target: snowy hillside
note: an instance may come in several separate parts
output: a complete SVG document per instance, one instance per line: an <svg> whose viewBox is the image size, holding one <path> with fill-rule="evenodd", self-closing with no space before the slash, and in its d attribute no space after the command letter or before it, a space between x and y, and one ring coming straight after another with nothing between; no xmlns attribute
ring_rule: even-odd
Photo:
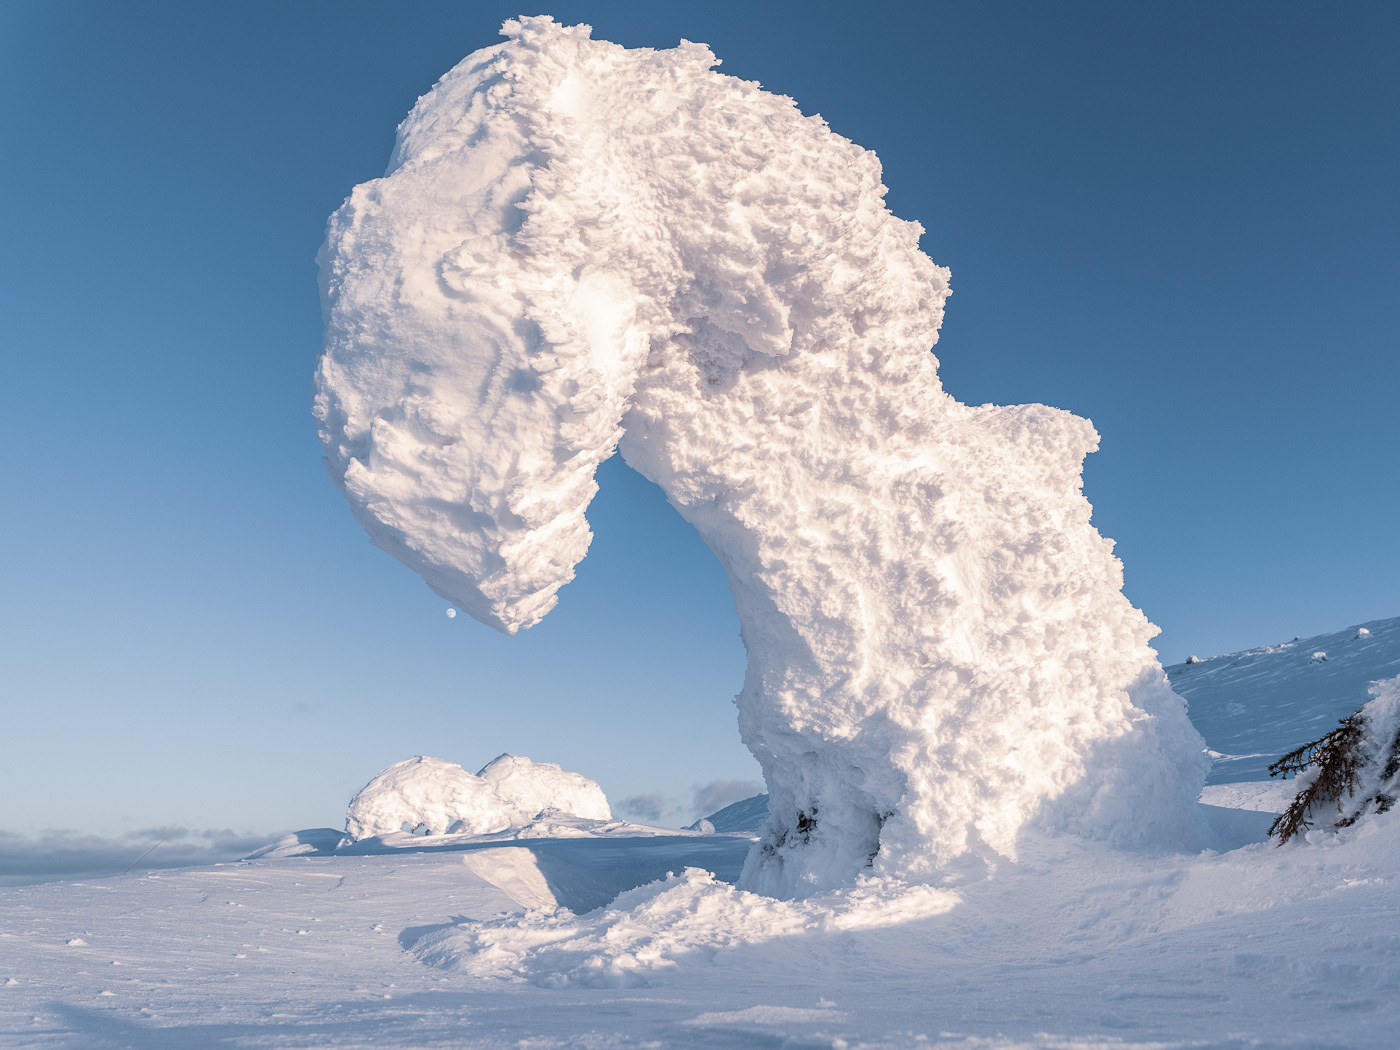
<svg viewBox="0 0 1400 1050"><path fill-rule="evenodd" d="M1214 754L1208 785L1268 780L1267 766L1285 752L1325 733L1367 701L1369 684L1400 674L1400 617L1367 622L1330 633L1166 667L1173 688L1188 701L1190 718Z"/></svg>

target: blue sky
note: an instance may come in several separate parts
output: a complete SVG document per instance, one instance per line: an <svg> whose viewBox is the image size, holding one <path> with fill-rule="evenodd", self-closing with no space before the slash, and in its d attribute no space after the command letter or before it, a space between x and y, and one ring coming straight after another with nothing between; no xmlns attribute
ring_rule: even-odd
<svg viewBox="0 0 1400 1050"><path fill-rule="evenodd" d="M672 46L682 37L711 43L727 71L786 94L883 159L892 210L926 226L925 250L952 270L954 294L938 351L947 388L965 402L1048 402L1091 417L1104 437L1085 474L1099 529L1119 542L1130 597L1160 626L1166 663L1400 614L1400 441L1396 440L1400 283L1400 8L1390 4L884 4L743 3L369 4L10 4L0 9L1 299L5 428L0 525L0 828L120 834L160 823L267 830L339 823L347 796L387 763L423 752L477 767L505 749L559 762L599 778L612 799L658 794L684 809L707 783L756 777L733 723L744 658L722 570L655 489L614 461L603 467L593 550L545 623L512 640L457 617L409 572L369 545L323 473L308 407L320 332L314 261L326 217L356 183L382 174L397 123L440 74L473 49L494 43L503 18L541 9L629 46Z"/></svg>

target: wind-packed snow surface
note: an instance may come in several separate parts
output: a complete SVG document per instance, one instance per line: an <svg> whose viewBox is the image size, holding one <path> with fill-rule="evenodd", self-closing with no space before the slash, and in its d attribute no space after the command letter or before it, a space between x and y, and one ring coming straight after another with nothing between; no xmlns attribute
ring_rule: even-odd
<svg viewBox="0 0 1400 1050"><path fill-rule="evenodd" d="M241 863L0 890L0 1047L259 1047L644 1048L857 1048L868 1050L1190 1050L1261 1047L1391 1050L1400 1021L1400 938L1394 929L1400 874L1400 808L1337 829L1323 822L1282 847L1263 833L1288 801L1293 781L1216 784L1205 791L1213 848L1202 853L1124 852L1068 836L1026 832L1016 861L969 861L944 871L938 884L893 895L879 878L792 902L746 892L735 886L751 836L695 833L549 815L490 836L390 834L350 843L334 828L290 834ZM1361 683L1340 696L1308 661L1317 639L1210 659L1190 686L1192 709L1219 713L1206 739L1218 749L1221 734L1258 753L1289 718L1286 751L1365 703L1376 742L1400 729L1400 679L1381 673L1397 659L1397 618L1331 636L1328 664ZM710 815L712 825L753 827L760 797ZM1385 789L1384 763L1368 762L1355 801Z"/></svg>
<svg viewBox="0 0 1400 1050"><path fill-rule="evenodd" d="M477 619L510 633L539 622L586 552L596 466L615 452L662 489L726 567L750 661L738 704L741 735L765 770L771 818L741 880L748 890L799 897L850 884L862 873L919 881L970 850L1013 856L1027 828L1064 829L1120 845L1188 845L1202 840L1195 799L1207 767L1200 743L1148 644L1156 629L1121 595L1121 565L1092 526L1079 471L1098 438L1088 421L1043 405L968 407L942 391L933 357L949 276L918 249L920 227L887 211L878 158L755 84L720 75L706 46L628 50L543 17L506 23L507 42L469 55L421 99L401 126L387 176L358 187L332 218L321 259L326 331L314 405L330 471L372 539Z"/></svg>
<svg viewBox="0 0 1400 1050"><path fill-rule="evenodd" d="M1175 665L1167 668L1172 686L1189 702L1191 720L1204 737L1215 762L1207 782L1217 784L1268 779L1267 766L1288 751L1331 730L1366 701L1370 684L1400 675L1400 617L1365 622L1342 630ZM1312 659L1315 652L1324 652L1326 660Z"/></svg>

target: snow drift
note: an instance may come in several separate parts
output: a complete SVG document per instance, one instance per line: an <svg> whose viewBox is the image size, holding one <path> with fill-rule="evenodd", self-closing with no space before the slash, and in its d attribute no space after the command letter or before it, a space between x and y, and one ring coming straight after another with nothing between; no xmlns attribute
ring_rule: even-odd
<svg viewBox="0 0 1400 1050"><path fill-rule="evenodd" d="M755 84L720 75L706 46L628 50L542 17L506 22L507 42L469 55L423 97L400 128L387 176L358 187L331 219L321 261L326 330L314 407L330 473L373 540L475 618L510 634L541 620L587 550L595 467L615 452L662 489L727 568L750 664L738 701L740 733L765 770L771 817L741 881L748 890L795 897L850 883L862 872L918 880L972 848L1011 854L1024 827L1062 828L1123 845L1188 845L1200 831L1194 802L1207 768L1200 742L1148 644L1156 629L1121 595L1121 565L1091 525L1079 470L1098 437L1088 421L1043 405L968 407L942 391L933 354L949 276L919 250L920 227L887 211L878 158Z"/></svg>
<svg viewBox="0 0 1400 1050"><path fill-rule="evenodd" d="M486 835L526 825L546 811L568 816L605 821L612 819L605 795L598 783L553 763L536 762L524 757L504 753L473 776L456 763L421 755L386 767L352 798L347 811L346 832L352 841L409 830L437 834Z"/></svg>

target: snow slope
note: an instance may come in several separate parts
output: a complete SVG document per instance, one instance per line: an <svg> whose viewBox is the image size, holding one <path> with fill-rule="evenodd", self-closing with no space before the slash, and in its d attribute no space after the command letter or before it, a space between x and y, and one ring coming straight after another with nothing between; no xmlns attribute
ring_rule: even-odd
<svg viewBox="0 0 1400 1050"><path fill-rule="evenodd" d="M970 850L1014 856L1023 830L1055 827L1126 846L1190 846L1204 840L1194 804L1208 763L1149 643L1157 629L1122 596L1122 566L1091 523L1080 468L1099 440L1090 422L1047 405L964 406L942 389L933 354L949 277L918 248L921 227L888 211L878 158L757 85L721 75L704 45L628 50L542 17L506 22L506 43L471 54L443 77L403 121L386 176L358 187L331 219L320 261L326 329L314 407L330 475L373 540L477 619L509 633L536 624L554 605L592 539L585 516L599 463L616 452L660 487L726 567L750 663L738 701L740 734L765 771L771 817L742 881L750 888L797 898L851 883L864 872L918 880Z"/></svg>
<svg viewBox="0 0 1400 1050"><path fill-rule="evenodd" d="M1372 683L1400 674L1400 617L1362 623L1339 631L1167 667L1173 688L1189 702L1189 717L1204 738L1215 759L1207 783L1220 784L1268 779L1267 766L1286 752L1325 733L1369 700L1368 689ZM1314 659L1315 653L1325 653L1326 660Z"/></svg>

